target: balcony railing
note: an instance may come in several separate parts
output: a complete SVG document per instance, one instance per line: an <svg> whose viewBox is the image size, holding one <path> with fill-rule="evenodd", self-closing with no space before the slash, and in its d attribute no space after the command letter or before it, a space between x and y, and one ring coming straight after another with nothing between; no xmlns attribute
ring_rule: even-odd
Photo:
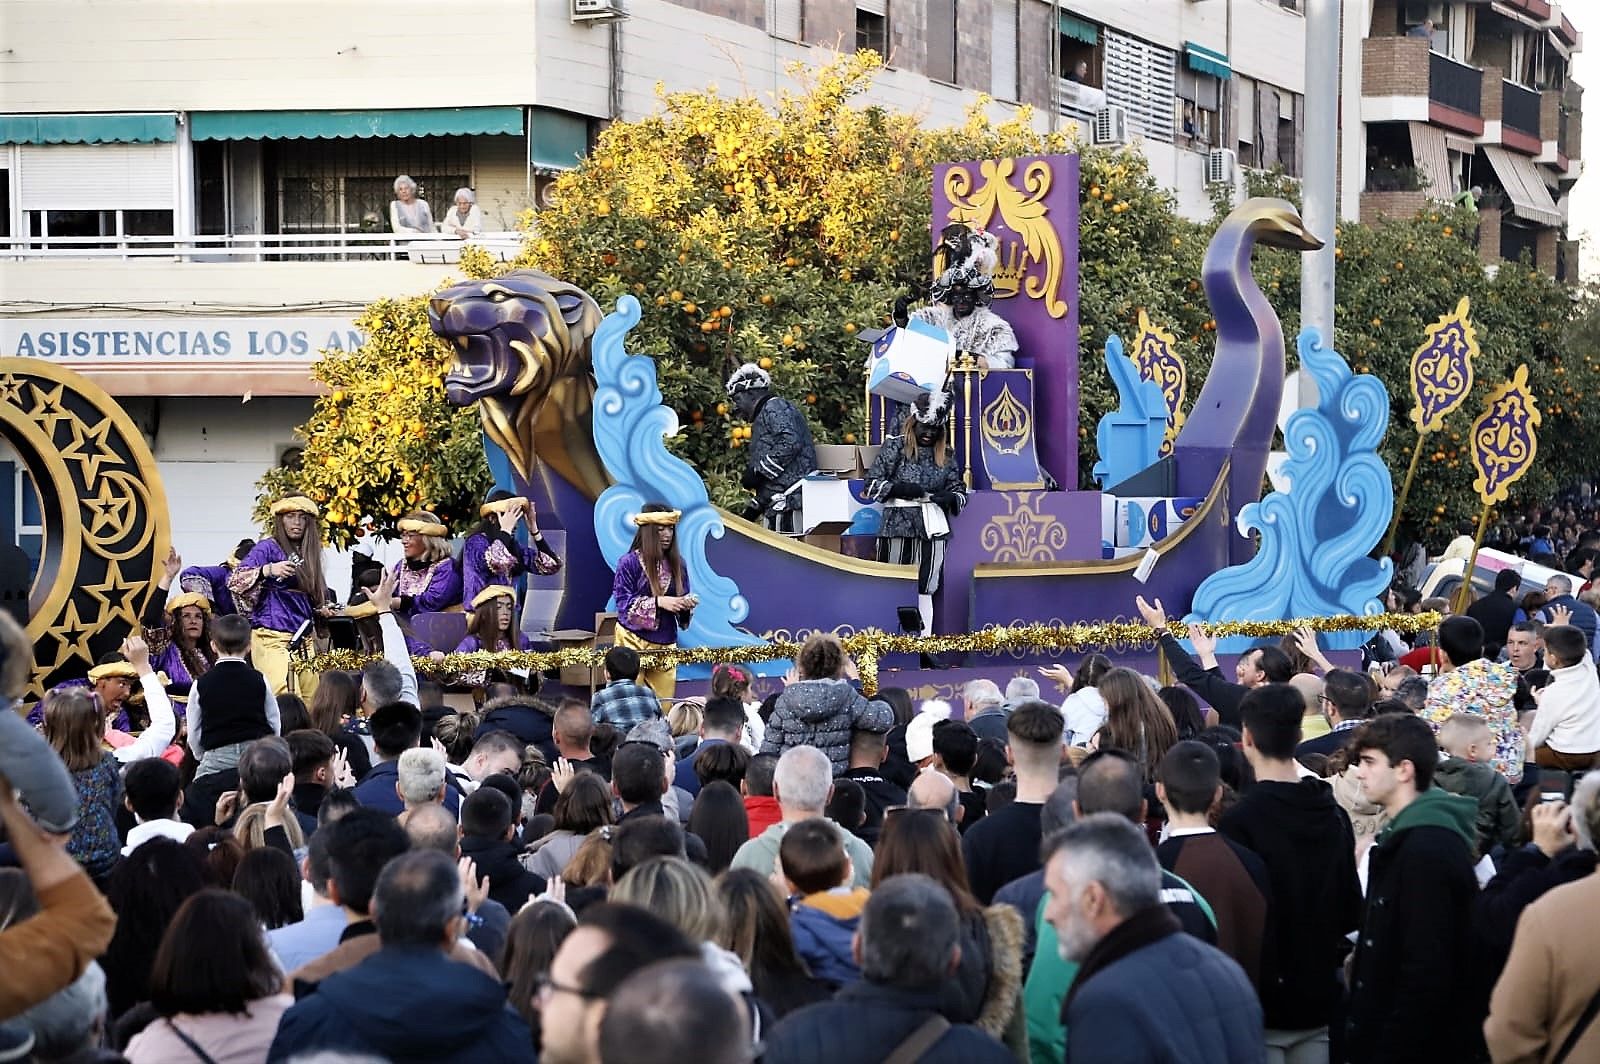
<svg viewBox="0 0 1600 1064"><path fill-rule="evenodd" d="M1508 81L1503 81L1502 112L1502 122L1505 127L1528 135L1536 139L1540 137L1540 93Z"/></svg>
<svg viewBox="0 0 1600 1064"><path fill-rule="evenodd" d="M0 239L0 259L26 260L133 259L188 262L333 261L409 261L417 263L450 263L458 261L463 247L479 247L499 261L509 261L520 252L526 234L514 232L487 233L465 240L438 234L364 234L360 233L173 236L16 237Z"/></svg>
<svg viewBox="0 0 1600 1064"><path fill-rule="evenodd" d="M1429 100L1473 116L1481 116L1482 72L1479 68L1458 62L1436 51L1429 51ZM1535 119L1537 119L1537 99L1535 95Z"/></svg>

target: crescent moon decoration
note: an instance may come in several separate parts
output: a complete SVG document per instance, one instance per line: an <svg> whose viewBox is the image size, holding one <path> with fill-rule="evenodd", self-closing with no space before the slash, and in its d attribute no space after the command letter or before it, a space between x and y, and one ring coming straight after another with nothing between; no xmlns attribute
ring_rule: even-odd
<svg viewBox="0 0 1600 1064"><path fill-rule="evenodd" d="M135 626L153 586L150 575L170 548L170 524L165 494L156 463L138 427L104 390L83 376L45 359L0 357L0 433L18 454L38 493L45 532L39 565L29 591L27 631L34 644L35 666L25 695L36 698L59 682L84 676L99 655L116 650Z"/></svg>

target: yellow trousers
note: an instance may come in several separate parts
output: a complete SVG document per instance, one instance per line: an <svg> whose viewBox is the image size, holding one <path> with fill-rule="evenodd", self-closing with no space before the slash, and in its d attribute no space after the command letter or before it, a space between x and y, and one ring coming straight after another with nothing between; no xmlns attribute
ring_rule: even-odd
<svg viewBox="0 0 1600 1064"><path fill-rule="evenodd" d="M287 633L258 628L252 630L251 655L253 667L262 673L273 695L288 693L295 694L310 703L314 695L317 684L317 675L297 669L298 662L292 660L288 648L291 636Z"/></svg>
<svg viewBox="0 0 1600 1064"><path fill-rule="evenodd" d="M675 691L676 669L652 668L646 666L641 669L640 680L652 688L658 698L663 700L672 698ZM615 643L641 652L674 649L676 644L663 644L650 642L618 624L615 630Z"/></svg>

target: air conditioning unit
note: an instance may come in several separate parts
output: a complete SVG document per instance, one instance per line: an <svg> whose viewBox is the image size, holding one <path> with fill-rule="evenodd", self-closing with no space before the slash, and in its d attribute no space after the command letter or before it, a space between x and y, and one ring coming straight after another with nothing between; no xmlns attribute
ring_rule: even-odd
<svg viewBox="0 0 1600 1064"><path fill-rule="evenodd" d="M1207 153L1205 179L1207 184L1234 184L1237 170L1237 156L1235 151L1228 149L1213 149Z"/></svg>
<svg viewBox="0 0 1600 1064"><path fill-rule="evenodd" d="M1128 142L1127 115L1125 108L1115 105L1100 108L1096 113L1092 128L1092 143L1096 146L1108 146L1121 145Z"/></svg>
<svg viewBox="0 0 1600 1064"><path fill-rule="evenodd" d="M613 21L624 19L626 15L619 5L619 0L570 0L570 21L575 23L584 22Z"/></svg>

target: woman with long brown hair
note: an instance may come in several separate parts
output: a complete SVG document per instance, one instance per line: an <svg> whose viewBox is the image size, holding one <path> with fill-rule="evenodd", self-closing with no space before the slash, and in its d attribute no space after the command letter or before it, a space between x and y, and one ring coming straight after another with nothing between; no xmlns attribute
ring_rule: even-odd
<svg viewBox="0 0 1600 1064"><path fill-rule="evenodd" d="M972 894L963 860L959 835L943 809L900 807L888 809L875 853L871 885L874 891L892 875L924 874L946 888L955 904L961 927L961 958L952 979L942 986L941 1012L953 1022L975 1024L1017 1052L1026 1043L1026 1028L1021 1001L1024 931L1019 913L1007 903L984 908Z"/></svg>
<svg viewBox="0 0 1600 1064"><path fill-rule="evenodd" d="M447 526L432 512L419 511L409 514L398 523L404 557L394 568L396 583L393 611L405 630L408 649L413 656L427 656L437 649L410 632L410 620L415 614L461 610L463 599L463 584L459 569L450 549Z"/></svg>
<svg viewBox="0 0 1600 1064"><path fill-rule="evenodd" d="M496 652L519 649L522 643L515 626L515 590L507 585L489 585L473 599L467 621L467 635L456 648L457 653L484 651Z"/></svg>
<svg viewBox="0 0 1600 1064"><path fill-rule="evenodd" d="M272 536L260 540L228 578L227 584L241 612L248 616L252 625L251 658L253 666L264 675L273 694L290 690L291 673L288 645L301 626L323 612L330 598L322 573L322 537L318 504L303 496L288 496L271 504ZM303 697L312 697L311 681L295 674L297 692Z"/></svg>
<svg viewBox="0 0 1600 1064"><path fill-rule="evenodd" d="M370 755L365 743L359 735L352 733L349 726L357 717L361 693L361 684L359 675L341 670L326 670L320 675L310 707L311 727L326 734L338 749L344 752L350 770L356 780L362 779L371 767Z"/></svg>
<svg viewBox="0 0 1600 1064"><path fill-rule="evenodd" d="M949 518L959 513L967 502L967 491L957 458L945 441L950 408L948 392L941 390L933 394L923 394L904 416L899 435L887 437L867 476L866 495L885 504L877 551L879 561L917 566L918 574L918 606L924 634L933 634L933 596L939 589L950 532Z"/></svg>
<svg viewBox="0 0 1600 1064"><path fill-rule="evenodd" d="M1094 746L1098 749L1119 749L1133 756L1139 764L1146 783L1153 783L1158 762L1178 740L1177 726L1171 713L1142 676L1130 669L1114 667L1102 677L1097 686L1106 704L1107 714L1105 722L1096 733Z"/></svg>
<svg viewBox="0 0 1600 1064"><path fill-rule="evenodd" d="M210 640L210 623L212 604L206 594L186 587L169 601L168 594L172 584L182 573L182 559L173 548L164 561L163 572L157 584L157 593L150 596L141 620L155 668L167 676L169 693L177 696L187 695L193 683L215 663L215 652Z"/></svg>
<svg viewBox="0 0 1600 1064"><path fill-rule="evenodd" d="M676 544L676 529L681 513L660 502L646 502L632 520L637 529L629 551L619 559L615 573L613 591L618 617L616 643L640 651L661 650L676 647L678 628L688 626L698 599L690 590L687 574ZM644 667L640 677L663 699L671 698L675 690L675 669Z"/></svg>

